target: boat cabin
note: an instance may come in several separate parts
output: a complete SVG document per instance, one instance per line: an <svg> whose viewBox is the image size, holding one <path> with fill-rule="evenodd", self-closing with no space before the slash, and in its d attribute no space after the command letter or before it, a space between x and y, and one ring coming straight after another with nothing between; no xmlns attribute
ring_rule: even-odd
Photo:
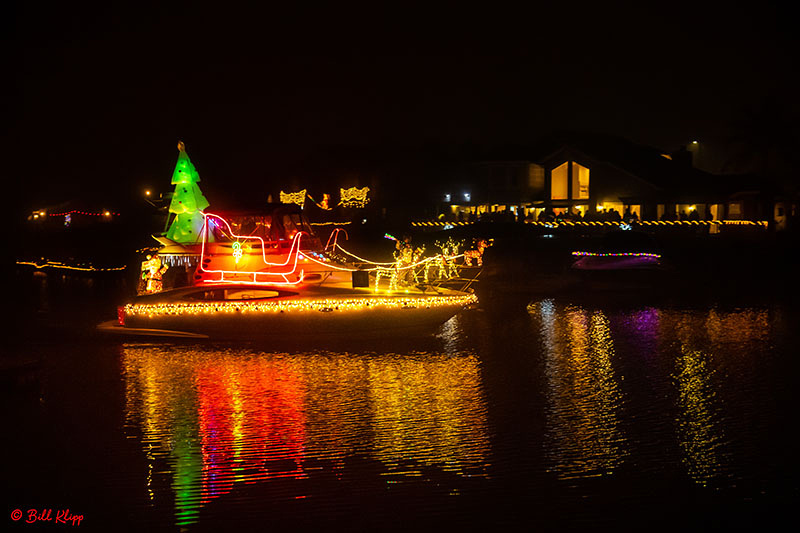
<svg viewBox="0 0 800 533"><path fill-rule="evenodd" d="M159 257L169 267L165 275L165 288L227 280L257 283L272 281L282 284L298 281L297 271L298 252L319 252L323 248L299 206L283 204L269 204L263 209L208 211L204 214L204 225L197 243L177 243L162 236L154 237L164 245L158 252Z"/></svg>
<svg viewBox="0 0 800 533"><path fill-rule="evenodd" d="M213 211L214 218L207 223L208 233L204 236L206 243L213 242L218 243L233 242L245 238L263 240L266 247L271 248L289 249L294 238L299 232L306 232L303 241L303 249L317 250L320 246L319 239L315 236L311 226L299 206L288 204L270 204L267 208L260 210L237 210ZM217 218L224 220L228 225L221 224Z"/></svg>

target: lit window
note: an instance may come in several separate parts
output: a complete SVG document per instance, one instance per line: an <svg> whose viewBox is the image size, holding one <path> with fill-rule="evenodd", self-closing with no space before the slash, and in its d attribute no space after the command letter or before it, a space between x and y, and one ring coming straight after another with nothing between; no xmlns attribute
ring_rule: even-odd
<svg viewBox="0 0 800 533"><path fill-rule="evenodd" d="M572 162L571 172L572 176L572 199L589 199L589 176L590 172L589 169L577 163Z"/></svg>
<svg viewBox="0 0 800 533"><path fill-rule="evenodd" d="M568 199L568 163L566 162L551 171L551 199Z"/></svg>

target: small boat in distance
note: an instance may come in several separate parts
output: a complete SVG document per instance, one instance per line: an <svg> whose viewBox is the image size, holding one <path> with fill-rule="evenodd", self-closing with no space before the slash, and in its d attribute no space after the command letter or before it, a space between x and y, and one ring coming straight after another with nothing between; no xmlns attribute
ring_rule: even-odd
<svg viewBox="0 0 800 533"><path fill-rule="evenodd" d="M585 287L597 290L618 290L651 288L660 281L667 270L662 261L662 256L652 237L648 234L630 231L620 231L607 234L599 245L591 249L572 252L572 256L576 258L569 268L578 275L580 280Z"/></svg>

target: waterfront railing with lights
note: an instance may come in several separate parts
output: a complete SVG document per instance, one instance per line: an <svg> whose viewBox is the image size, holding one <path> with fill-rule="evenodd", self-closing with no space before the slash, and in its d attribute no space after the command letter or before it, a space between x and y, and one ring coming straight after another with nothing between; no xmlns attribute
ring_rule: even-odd
<svg viewBox="0 0 800 533"><path fill-rule="evenodd" d="M766 229L769 225L769 221L763 220L754 221L746 220L724 220L702 221L690 220L668 221L650 221L646 220L636 222L631 225L636 226L737 226L754 226ZM620 226L622 223L618 221L578 221L562 220L549 222L537 221L523 221L524 224L550 228L557 227L561 228L578 227L585 227ZM465 226L480 223L475 221L418 221L412 223L412 227L440 227L444 228L448 227Z"/></svg>

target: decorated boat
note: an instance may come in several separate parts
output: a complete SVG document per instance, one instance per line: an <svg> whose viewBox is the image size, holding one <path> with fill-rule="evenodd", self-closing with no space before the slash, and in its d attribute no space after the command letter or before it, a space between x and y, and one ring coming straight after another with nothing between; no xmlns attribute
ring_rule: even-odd
<svg viewBox="0 0 800 533"><path fill-rule="evenodd" d="M577 274L584 285L594 289L637 289L650 287L658 283L669 269L664 263L658 246L650 235L629 230L610 233L605 236L600 244L587 250L574 251L571 255L575 258L570 269Z"/></svg>
<svg viewBox="0 0 800 533"><path fill-rule="evenodd" d="M356 336L363 337L432 332L459 311L477 302L468 280L453 286L458 277L457 260L467 260L449 248L432 257L422 257L422 250L387 234L395 243L394 262L373 262L350 253L340 243L347 235L340 227L331 232L324 247L297 204L267 204L260 209L211 213L195 182L199 179L180 144L181 155L173 179L180 191L173 196L169 211L176 214L168 231L155 237L161 246L142 263L142 282L136 298L119 308L117 320L98 325L100 331L129 335L249 339L291 338L298 336Z"/></svg>
<svg viewBox="0 0 800 533"><path fill-rule="evenodd" d="M351 288L328 286L296 286L292 289L232 283L213 283L199 286L185 287L139 297L118 309L118 320L104 323L98 327L103 331L128 335L250 340L276 340L340 337L351 338L370 338L399 335L432 333L445 322L466 307L476 302L474 294L446 289L430 291L415 288L401 293L378 293L367 288Z"/></svg>
<svg viewBox="0 0 800 533"><path fill-rule="evenodd" d="M206 213L199 245L181 245L161 239L165 244L143 270L147 276L155 272L162 276L171 269L185 272L186 285L170 281L168 289L147 283L142 294L118 309L118 319L100 324L100 331L130 335L225 339L264 339L343 336L377 337L395 334L430 333L461 310L478 300L466 283L457 289L450 288L453 278L443 266L455 260L450 257L417 258L402 245L394 263L376 263L350 254L338 242L339 232L333 231L325 247L302 228L307 227L299 215L289 226L280 217L260 225L262 229L239 234L242 222L231 222L217 214ZM165 266L155 270L149 265L154 261ZM265 240L264 233L277 235L273 240Z"/></svg>

